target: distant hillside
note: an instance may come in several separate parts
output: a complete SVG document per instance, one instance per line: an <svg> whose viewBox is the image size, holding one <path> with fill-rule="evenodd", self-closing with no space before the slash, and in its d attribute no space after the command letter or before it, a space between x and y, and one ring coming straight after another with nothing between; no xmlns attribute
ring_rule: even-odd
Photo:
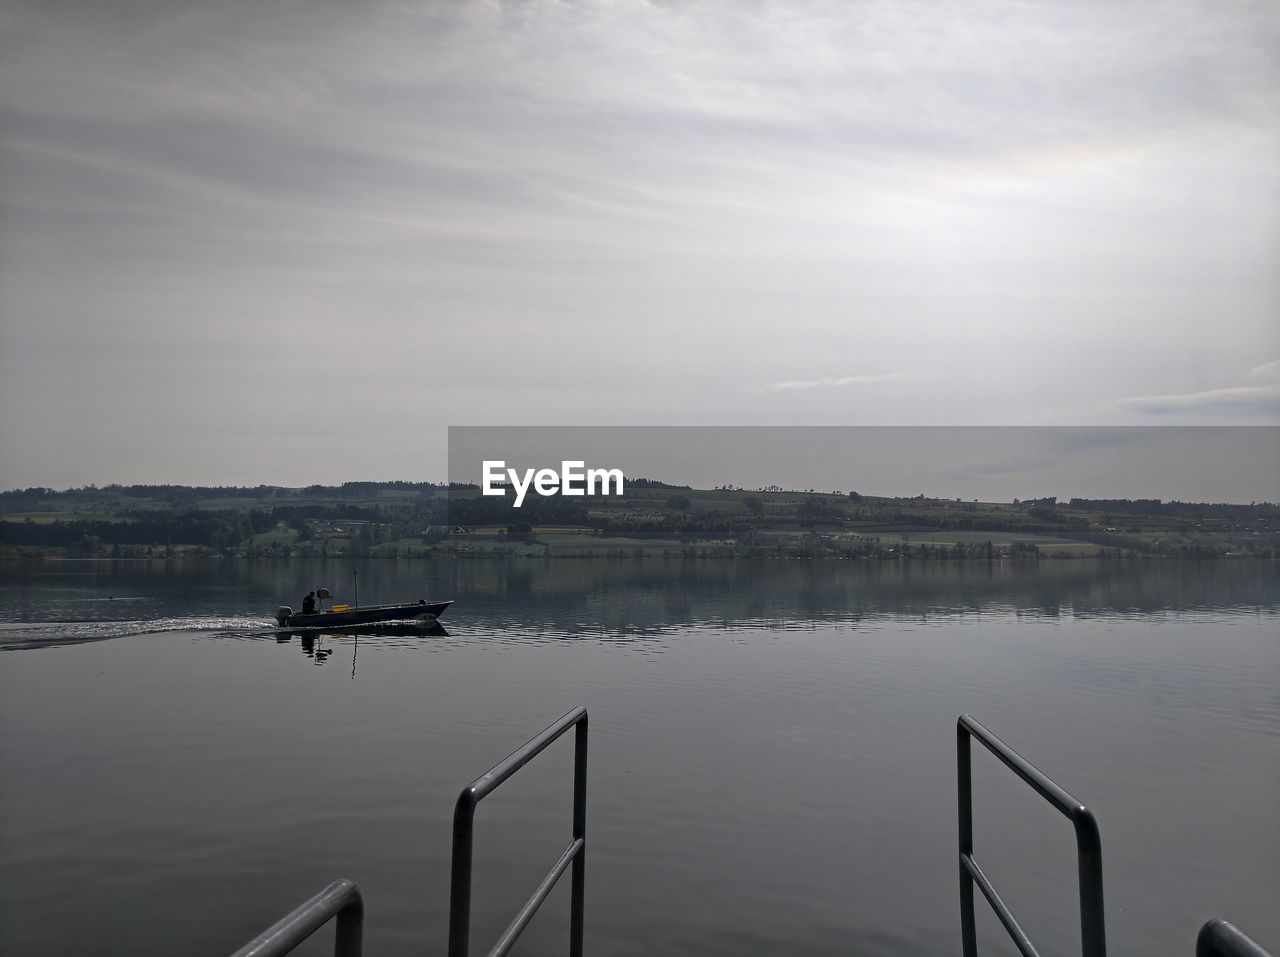
<svg viewBox="0 0 1280 957"><path fill-rule="evenodd" d="M301 488L146 485L12 490L0 493L0 554L25 557L157 557L187 555L238 557L358 555L391 557L517 555L780 555L834 557L960 559L1016 557L1118 557L1126 555L1275 558L1280 550L1280 508L1274 505L1044 498L1006 503L872 496L840 492L723 488L700 490L650 479L633 479L623 497L529 498L518 513L504 499L480 496L478 487L408 482L358 482Z"/></svg>

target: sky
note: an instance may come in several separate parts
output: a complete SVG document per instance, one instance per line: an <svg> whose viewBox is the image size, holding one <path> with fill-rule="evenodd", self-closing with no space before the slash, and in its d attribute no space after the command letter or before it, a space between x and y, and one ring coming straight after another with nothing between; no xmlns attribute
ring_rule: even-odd
<svg viewBox="0 0 1280 957"><path fill-rule="evenodd" d="M508 2L45 2L0 2L0 488L143 482L300 485L368 479L443 480L449 425L678 425L1251 426L1280 424L1280 9L1271 2L792 0ZM1280 473L1274 429L1259 433Z"/></svg>

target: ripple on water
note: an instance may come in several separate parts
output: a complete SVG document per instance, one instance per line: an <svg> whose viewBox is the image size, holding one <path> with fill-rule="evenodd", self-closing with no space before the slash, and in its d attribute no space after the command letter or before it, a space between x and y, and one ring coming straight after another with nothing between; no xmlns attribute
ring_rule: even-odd
<svg viewBox="0 0 1280 957"><path fill-rule="evenodd" d="M0 650L19 650L77 644L159 633L195 631L245 631L270 629L271 623L263 618L202 616L135 620L23 623L0 623Z"/></svg>

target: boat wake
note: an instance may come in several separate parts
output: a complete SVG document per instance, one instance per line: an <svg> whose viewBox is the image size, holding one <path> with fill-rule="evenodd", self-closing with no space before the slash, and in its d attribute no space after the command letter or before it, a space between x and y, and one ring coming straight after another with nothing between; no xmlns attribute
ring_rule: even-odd
<svg viewBox="0 0 1280 957"><path fill-rule="evenodd" d="M209 632L248 631L262 632L274 630L271 620L255 617L223 617L203 616L159 619L30 623L0 623L0 651L57 647L122 638L173 632Z"/></svg>

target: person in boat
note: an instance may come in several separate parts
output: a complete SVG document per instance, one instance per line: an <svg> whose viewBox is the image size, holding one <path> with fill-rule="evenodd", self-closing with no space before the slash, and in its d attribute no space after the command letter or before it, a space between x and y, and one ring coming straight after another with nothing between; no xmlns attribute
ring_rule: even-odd
<svg viewBox="0 0 1280 957"><path fill-rule="evenodd" d="M314 614L316 610L316 593L312 591L303 599L302 606L302 615Z"/></svg>

